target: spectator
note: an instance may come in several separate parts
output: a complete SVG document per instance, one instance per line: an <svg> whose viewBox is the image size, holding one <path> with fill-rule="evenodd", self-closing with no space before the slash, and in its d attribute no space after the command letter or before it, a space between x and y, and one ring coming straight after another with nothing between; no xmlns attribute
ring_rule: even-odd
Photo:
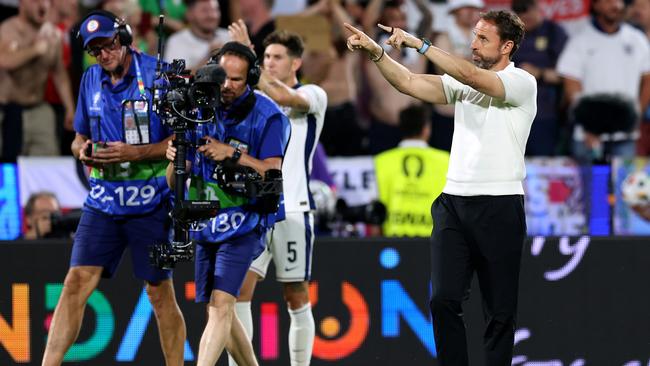
<svg viewBox="0 0 650 366"><path fill-rule="evenodd" d="M524 23L526 30L526 35L518 51L513 57L515 64L527 71L537 79L538 89L537 99L538 111L532 126L526 149L526 155L551 156L556 154L558 146L560 122L560 113L561 79L555 69L558 58L567 40L567 36L562 27L550 20L545 19L537 0L515 0L512 4L512 9Z"/></svg>
<svg viewBox="0 0 650 366"><path fill-rule="evenodd" d="M19 14L0 24L0 69L6 72L6 87L12 92L7 94L7 103L4 107L4 120L2 124L2 156L4 160L14 161L18 155L59 155L59 149L56 137L56 122L53 110L44 100L44 94L48 73L52 71L56 86L65 108L65 123L70 126L74 113L74 104L72 98L70 82L62 58L62 42L60 34L52 23L46 19L51 6L50 0L20 0Z"/></svg>
<svg viewBox="0 0 650 366"><path fill-rule="evenodd" d="M396 148L383 152L375 157L375 171L379 200L386 206L387 218L383 225L383 236L429 237L433 226L430 210L433 202L441 193L446 181L446 175L449 162L449 152L431 148L427 144L431 130L430 117L426 114L427 109L422 106L410 106L400 112L399 121L399 127L404 138Z"/></svg>
<svg viewBox="0 0 650 366"><path fill-rule="evenodd" d="M26 231L24 235L24 239L32 240L47 237L52 231L52 223L51 218L52 214L60 213L60 206L56 197L53 193L44 191L31 194L26 204L23 212L25 220Z"/></svg>
<svg viewBox="0 0 650 366"><path fill-rule="evenodd" d="M358 85L360 81L358 71L361 65L360 55L351 53L346 51L343 24L355 22L349 15L340 2L329 0L321 0L305 11L304 15L319 14L329 17L332 28L332 42L327 52L319 52L306 50L302 70L303 76L312 83L316 83L324 89L328 96L328 106L326 111L324 128L320 140L329 156L351 156L364 154L367 150L367 143L364 131L360 123L357 103Z"/></svg>
<svg viewBox="0 0 650 366"><path fill-rule="evenodd" d="M271 15L271 11L274 1L272 0L230 0L230 9L238 9L234 12L237 18L232 19L243 19L247 26L252 44L254 45L254 50L260 58L264 51L263 40L276 29L275 21Z"/></svg>
<svg viewBox="0 0 650 366"><path fill-rule="evenodd" d="M650 0L634 0L630 7L630 22L638 28L650 39ZM650 106L644 110L645 112L642 117L642 122L640 126L640 137L637 144L637 155L646 156L650 155Z"/></svg>
<svg viewBox="0 0 650 366"><path fill-rule="evenodd" d="M77 0L53 0L53 7L49 17L50 22L55 25L60 33L62 49L62 54L64 66L68 72L72 90L76 88L72 79L71 67L72 59L72 51L71 44L74 39L72 33L72 29L79 19L78 5ZM65 125L65 108L60 97L57 92L52 72L48 77L44 98L53 108L55 114L57 131L57 137L59 141L59 150L62 155L72 155L69 148L75 136L71 119L69 125Z"/></svg>
<svg viewBox="0 0 650 366"><path fill-rule="evenodd" d="M187 8L186 17L190 26L170 36L165 47L165 61L170 62L174 59L184 59L186 62L186 67L194 70L203 65L209 60L211 53L230 40L227 29L219 28L221 14L219 4L216 0L185 0Z"/></svg>
<svg viewBox="0 0 650 366"><path fill-rule="evenodd" d="M627 109L646 110L650 96L650 48L646 37L642 32L623 22L624 4L623 0L595 0L592 4L592 22L578 34L570 38L558 61L557 70L564 79L565 96L575 111L584 110L591 112L589 118L575 117L576 121L573 133L573 155L582 163L609 156L633 157L635 152L636 126L625 126L623 119L618 116L603 122L604 113L592 113L598 108L607 112L615 109L617 114L621 111L627 113ZM606 103L593 102L596 97L610 101ZM580 104L590 102L588 108L579 109ZM614 109L627 103L635 107Z"/></svg>
<svg viewBox="0 0 650 366"><path fill-rule="evenodd" d="M460 57L470 60L473 52L469 46L472 40L474 27L479 19L480 10L484 8L484 4L482 0L448 0L448 12L451 16L451 21L448 22L447 33L452 47L449 51Z"/></svg>
<svg viewBox="0 0 650 366"><path fill-rule="evenodd" d="M402 93L391 87L376 67L366 67L370 97L368 108L371 119L369 133L370 153L375 154L397 146L401 139L400 131L398 127L398 115L401 110L413 104L420 104L420 101ZM384 43L390 35L385 33L377 34L375 24L379 22L389 27L405 29L407 22L406 15L397 2L390 1L384 4L384 0L371 0L367 8L363 24L369 35L384 47L386 53L397 62L401 64L414 73L424 73L426 66L427 59L419 56L416 50L410 49L399 50L390 47ZM431 28L431 19L430 12L429 16L423 16L421 21L429 23L418 27L419 30ZM421 12L429 12L428 8L425 6L421 8ZM419 37L426 34L418 34Z"/></svg>
<svg viewBox="0 0 650 366"><path fill-rule="evenodd" d="M272 17L283 15L294 15L300 13L305 10L308 2L307 0L274 0L273 6L271 8L271 13Z"/></svg>

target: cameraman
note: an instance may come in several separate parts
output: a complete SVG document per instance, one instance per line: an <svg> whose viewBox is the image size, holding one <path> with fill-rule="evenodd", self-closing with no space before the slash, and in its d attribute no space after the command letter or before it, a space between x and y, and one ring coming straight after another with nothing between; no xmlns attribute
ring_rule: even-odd
<svg viewBox="0 0 650 366"><path fill-rule="evenodd" d="M98 64L91 67L83 75L74 123L77 134L72 144L72 151L75 157L92 168L89 180L91 187L75 237L68 274L50 328L42 365L60 365L66 352L78 336L86 302L102 276L111 277L115 272L125 249L130 247L134 275L146 282L146 290L156 316L162 349L167 365L182 365L184 360L185 322L176 302L170 271L156 269L149 264L148 247L153 243L167 241L169 188L165 180L166 163L164 159L166 142L170 134L151 111L151 89L155 75L156 59L131 48L132 35L129 26L109 12L91 12L80 25L79 35L87 52L96 58Z"/></svg>
<svg viewBox="0 0 650 366"><path fill-rule="evenodd" d="M43 191L31 194L24 208L24 214L27 231L25 233L23 238L29 240L44 238L48 236L52 231L52 214L60 213L60 206L57 198L53 193Z"/></svg>
<svg viewBox="0 0 650 366"><path fill-rule="evenodd" d="M235 42L228 42L220 49L215 58L226 73L225 83L220 87L221 103L216 112L218 123L197 124L197 128L188 132L188 141L202 141L201 147L188 150L187 163L190 175L190 185L189 198L196 200L220 200L221 208L215 217L199 225L198 231L192 232L192 239L197 242L195 264L196 302L207 302L208 321L200 342L197 365L214 365L226 346L239 365L257 365L251 343L234 310L236 298L251 262L264 250L264 235L273 222L272 215L260 214L246 196L229 190L214 179L213 174L218 165L234 169L251 168L262 176L270 169L281 169L282 162L290 131L289 122L274 102L265 96L253 92L252 88L257 82L259 71L254 53L245 45ZM170 141L166 157L173 162L176 154L176 149ZM174 183L173 163L168 165L167 178L170 185Z"/></svg>

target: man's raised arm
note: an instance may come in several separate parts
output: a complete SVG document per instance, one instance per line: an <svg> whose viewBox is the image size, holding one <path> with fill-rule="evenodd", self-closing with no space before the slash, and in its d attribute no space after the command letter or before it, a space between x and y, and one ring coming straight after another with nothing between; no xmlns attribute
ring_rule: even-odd
<svg viewBox="0 0 650 366"><path fill-rule="evenodd" d="M366 51L369 55L371 60L375 63L386 80L398 90L403 93L419 99L425 101L438 104L446 104L447 102L444 92L441 79L438 75L417 74L413 73L406 68L395 61L386 54L381 46L364 33L346 22L345 26L352 34L347 40L347 47L352 51L360 49Z"/></svg>

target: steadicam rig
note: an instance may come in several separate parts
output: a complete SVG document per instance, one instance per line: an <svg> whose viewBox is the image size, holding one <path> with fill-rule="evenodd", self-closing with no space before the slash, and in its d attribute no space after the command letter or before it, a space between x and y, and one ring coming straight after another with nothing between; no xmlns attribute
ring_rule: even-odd
<svg viewBox="0 0 650 366"><path fill-rule="evenodd" d="M186 133L197 123L216 123L214 110L218 107L220 99L220 89L225 79L225 71L217 63L211 63L199 68L194 76L186 69L184 60L174 60L170 65L163 65L161 61L163 41L159 42L157 74L154 84L152 109L160 118L162 123L170 127L175 133L174 145L177 150L173 163L174 176L174 207L170 214L173 224L173 239L169 242L154 244L150 249L150 259L152 264L159 268L172 269L178 261L189 261L193 259L193 244L189 236L191 229L200 222L216 216L220 206L219 201L205 201L185 200L185 189L187 178L186 165L187 150L192 144L186 137ZM162 40L162 25L165 17L161 15L159 26L159 35Z"/></svg>

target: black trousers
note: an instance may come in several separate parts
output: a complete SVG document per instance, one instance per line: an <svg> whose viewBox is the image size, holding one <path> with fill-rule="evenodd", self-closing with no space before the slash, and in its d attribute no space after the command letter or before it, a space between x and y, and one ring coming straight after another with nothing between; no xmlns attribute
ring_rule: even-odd
<svg viewBox="0 0 650 366"><path fill-rule="evenodd" d="M462 303L469 295L471 280L475 271L478 277L486 323L483 341L487 366L510 366L512 357L516 316L520 263L526 232L523 195L497 196L455 196L442 193L432 204L432 214L434 225L431 242L432 292L430 307L433 319L433 329L440 366L468 366L467 341L463 316Z"/></svg>

